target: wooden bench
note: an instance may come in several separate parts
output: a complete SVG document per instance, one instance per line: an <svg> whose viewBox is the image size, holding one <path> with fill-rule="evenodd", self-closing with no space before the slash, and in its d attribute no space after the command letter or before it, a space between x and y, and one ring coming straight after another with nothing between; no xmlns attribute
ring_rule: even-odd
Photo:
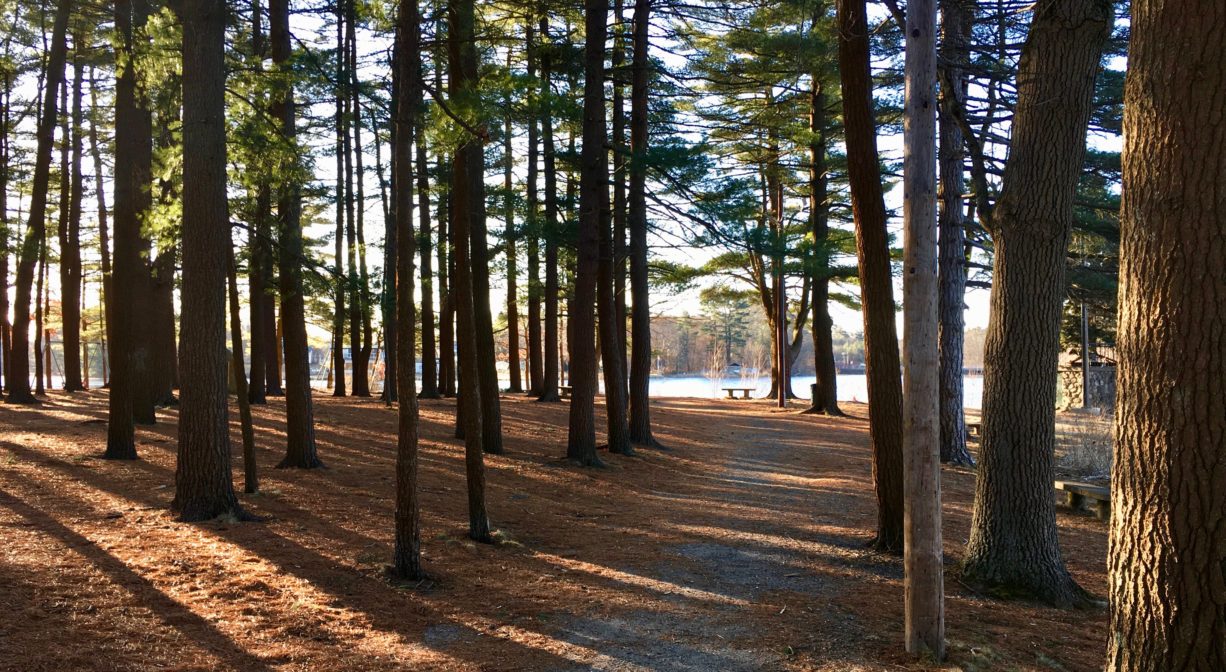
<svg viewBox="0 0 1226 672"><path fill-rule="evenodd" d="M750 393L756 388L740 387L724 387L723 390L727 392L727 399L735 399L735 392L739 391L742 392L742 399L750 399Z"/></svg>
<svg viewBox="0 0 1226 672"><path fill-rule="evenodd" d="M1055 488L1066 493L1066 503L1072 510L1081 510L1087 498L1095 501L1095 509L1097 516L1100 520L1107 521L1110 517L1110 486L1079 482L1065 481L1055 481Z"/></svg>
<svg viewBox="0 0 1226 672"><path fill-rule="evenodd" d="M559 394L560 398L567 399L571 398L572 390L572 386L559 386Z"/></svg>
<svg viewBox="0 0 1226 672"><path fill-rule="evenodd" d="M969 436L979 437L981 433L982 423L980 422L967 422L966 426Z"/></svg>

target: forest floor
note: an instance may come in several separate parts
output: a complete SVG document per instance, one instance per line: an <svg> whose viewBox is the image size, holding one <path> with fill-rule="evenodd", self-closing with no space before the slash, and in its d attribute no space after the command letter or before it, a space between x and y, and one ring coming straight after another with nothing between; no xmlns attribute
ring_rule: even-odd
<svg viewBox="0 0 1226 672"><path fill-rule="evenodd" d="M486 457L490 515L501 542L490 546L467 541L462 444L452 438L452 400L421 402L422 545L428 581L399 586L383 576L391 551L395 413L376 400L315 397L319 452L329 469L310 472L276 470L284 428L281 400L254 409L263 492L241 499L264 522L181 524L171 514L177 410L159 411L159 425L137 429L139 462L101 461L105 437L105 393L53 394L37 407L0 406L0 670L661 670L1090 670L1102 668L1106 611L1067 611L985 598L958 582L957 570L973 510L974 472L943 468L949 660L944 666L915 662L902 652L902 561L865 550L876 520L865 406L847 404L852 417L836 419L777 411L765 402L671 399L652 402L657 437L670 451L641 450L637 457L605 456L607 469L579 469L563 461L567 407L503 395L506 455ZM1106 526L1090 516L1061 509L1058 517L1063 553L1076 580L1098 596L1105 593ZM235 423L235 483L241 483Z"/></svg>

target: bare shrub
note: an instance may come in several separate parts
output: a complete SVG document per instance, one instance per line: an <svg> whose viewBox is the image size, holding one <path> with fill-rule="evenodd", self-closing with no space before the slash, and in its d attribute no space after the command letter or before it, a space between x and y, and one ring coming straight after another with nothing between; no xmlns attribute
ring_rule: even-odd
<svg viewBox="0 0 1226 672"><path fill-rule="evenodd" d="M1103 480L1110 477L1113 461L1113 434L1111 416L1100 416L1083 413L1060 414L1057 423L1057 469L1061 474L1085 480Z"/></svg>

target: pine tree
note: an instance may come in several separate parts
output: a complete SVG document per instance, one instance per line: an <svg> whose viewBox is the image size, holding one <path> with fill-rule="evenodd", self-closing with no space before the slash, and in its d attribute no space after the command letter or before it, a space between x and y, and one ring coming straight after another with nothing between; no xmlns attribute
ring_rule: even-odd
<svg viewBox="0 0 1226 672"><path fill-rule="evenodd" d="M227 398L227 360L225 346L227 263L231 255L226 185L225 69L224 62L226 7L224 0L191 0L178 9L183 25L183 178L183 301L192 308L183 312L182 324L184 381L182 392L173 507L184 521L206 520L222 515L243 516L232 486Z"/></svg>
<svg viewBox="0 0 1226 672"><path fill-rule="evenodd" d="M1123 193L1119 338L1119 386L1116 407L1110 550L1108 557L1111 610L1106 671L1226 670L1226 603L1222 600L1226 569L1226 502L1220 488L1226 477L1226 350L1204 344L1221 344L1226 303L1221 290L1226 284L1226 210L1221 206L1226 187L1226 130L1219 121L1226 84L1226 52L1222 50L1221 27L1226 24L1226 9L1218 2L1194 0L1179 2L1135 1L1131 7L1131 39L1124 107ZM1198 54L1195 68L1189 67L1189 54Z"/></svg>
<svg viewBox="0 0 1226 672"><path fill-rule="evenodd" d="M293 85L286 70L292 52L289 16L289 0L269 0L272 58L282 78L273 94L273 116L278 120L289 164L281 166L283 173L278 195L279 255L279 282L286 377L287 444L285 457L278 466L292 468L315 468L323 466L317 454L312 405L302 276L303 241L301 223L301 188L296 164L296 110Z"/></svg>
<svg viewBox="0 0 1226 672"><path fill-rule="evenodd" d="M1096 74L1112 22L1111 0L1054 0L1035 13L1023 51L1018 74L1018 98L1013 120L1011 150L1002 180L1002 191L993 209L979 212L993 238L995 250L991 310L985 353L982 441L973 520L962 570L966 579L991 589L1029 595L1056 605L1083 604L1087 596L1067 572L1060 554L1051 488L1054 479L1055 381L1059 341L1059 320L1064 291L1064 266L1073 215L1073 200L1081 171Z"/></svg>
<svg viewBox="0 0 1226 672"><path fill-rule="evenodd" d="M864 0L838 0L839 57L849 180L856 230L864 321L866 367L868 380L870 431L873 447L873 473L878 506L877 534L872 546L881 551L896 553L902 550L903 536L902 465L902 395L899 358L894 313L893 291L885 208L881 186L872 102L872 87L867 16Z"/></svg>
<svg viewBox="0 0 1226 672"><path fill-rule="evenodd" d="M11 358L8 371L10 379L8 403L34 404L35 398L30 389L29 374L29 327L32 301L39 303L42 297L32 295L36 265L45 236L45 220L55 124L57 119L57 95L64 78L67 47L67 28L73 4L67 0L60 0L57 5L44 77L43 103L38 123L38 141L27 231L19 249L15 293L14 315L10 348Z"/></svg>

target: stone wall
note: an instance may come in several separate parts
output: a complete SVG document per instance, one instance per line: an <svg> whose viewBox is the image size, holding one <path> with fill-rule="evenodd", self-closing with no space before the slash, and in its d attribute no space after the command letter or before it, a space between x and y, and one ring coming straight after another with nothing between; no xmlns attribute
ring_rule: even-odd
<svg viewBox="0 0 1226 672"><path fill-rule="evenodd" d="M1116 367L1112 365L1091 366L1089 373L1089 406L1110 411L1114 407L1116 392ZM1082 408L1082 369L1078 367L1060 369L1058 380L1058 409Z"/></svg>

